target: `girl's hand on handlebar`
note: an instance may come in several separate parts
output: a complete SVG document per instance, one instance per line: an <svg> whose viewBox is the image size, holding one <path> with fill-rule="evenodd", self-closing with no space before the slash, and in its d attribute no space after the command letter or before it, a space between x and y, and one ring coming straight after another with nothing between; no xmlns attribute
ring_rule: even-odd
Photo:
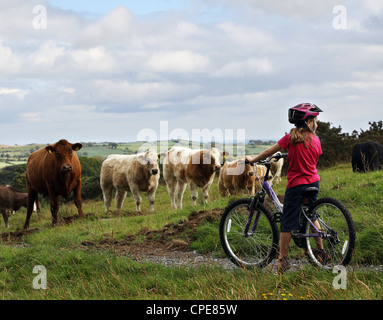
<svg viewBox="0 0 383 320"><path fill-rule="evenodd" d="M253 164L255 163L254 158L255 160L255 157L247 156L245 158L245 164Z"/></svg>

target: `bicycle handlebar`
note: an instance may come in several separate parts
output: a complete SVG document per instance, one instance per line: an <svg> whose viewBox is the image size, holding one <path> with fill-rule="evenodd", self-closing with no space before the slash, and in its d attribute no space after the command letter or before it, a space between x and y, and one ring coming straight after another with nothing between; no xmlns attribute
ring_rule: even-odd
<svg viewBox="0 0 383 320"><path fill-rule="evenodd" d="M285 153L277 152L277 153L271 156L264 160L259 161L258 163L261 164L268 164L272 162L276 162L280 160L282 158L287 158L288 154L289 153ZM250 163L246 158L245 160L245 164L250 164ZM272 159L275 159L275 161L272 161Z"/></svg>
<svg viewBox="0 0 383 320"><path fill-rule="evenodd" d="M282 158L287 158L288 154L289 153L285 153L277 152L277 153L273 155L265 160L263 160L265 163L272 162L271 160L273 159L277 159L273 162L276 162L280 160ZM260 162L261 164L261 161Z"/></svg>

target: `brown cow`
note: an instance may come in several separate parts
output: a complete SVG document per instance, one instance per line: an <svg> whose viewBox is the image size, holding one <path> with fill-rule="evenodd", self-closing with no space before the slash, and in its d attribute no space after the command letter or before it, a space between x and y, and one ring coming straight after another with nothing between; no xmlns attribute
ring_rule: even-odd
<svg viewBox="0 0 383 320"><path fill-rule="evenodd" d="M83 217L81 198L81 165L77 155L74 151L79 151L82 147L81 143L70 144L67 140L61 140L56 143L35 151L30 155L28 160L26 181L27 185L28 197L27 215L23 229L29 228L29 223L33 208L33 205L39 193L50 197L52 220L52 225L57 224L57 213L59 209L59 195L67 199L73 190L74 194L74 201L80 217Z"/></svg>
<svg viewBox="0 0 383 320"><path fill-rule="evenodd" d="M4 221L6 228L10 227L8 221L9 217L14 211L18 211L22 207L27 207L27 193L21 192L10 186L6 185L2 185L0 188L0 212L2 213Z"/></svg>
<svg viewBox="0 0 383 320"><path fill-rule="evenodd" d="M236 161L226 162L225 163L221 170L218 183L220 194L224 197L230 195L236 195L242 193L254 195L255 193L255 187L254 170L252 164L245 164L245 160L234 160Z"/></svg>
<svg viewBox="0 0 383 320"><path fill-rule="evenodd" d="M165 156L163 166L163 174L171 201L171 207L174 209L182 209L182 201L184 192L187 184L188 184L190 191L193 205L195 205L198 197L198 192L197 187L202 188L203 200L206 204L209 196L209 191L214 179L216 171L221 170L221 157L227 154L226 152L222 153L215 148L201 150L199 149L194 150L189 148L181 147L176 146L170 149Z"/></svg>

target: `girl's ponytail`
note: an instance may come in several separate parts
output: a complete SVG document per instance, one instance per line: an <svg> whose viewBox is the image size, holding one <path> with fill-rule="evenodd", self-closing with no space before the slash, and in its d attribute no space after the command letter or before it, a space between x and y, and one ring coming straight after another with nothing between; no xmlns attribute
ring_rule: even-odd
<svg viewBox="0 0 383 320"><path fill-rule="evenodd" d="M296 124L296 128L291 129L290 134L290 139L292 144L294 145L300 143L304 143L305 147L309 148L307 141L312 147L312 138L313 134L309 127L308 127L306 123L301 124L300 122L300 124Z"/></svg>

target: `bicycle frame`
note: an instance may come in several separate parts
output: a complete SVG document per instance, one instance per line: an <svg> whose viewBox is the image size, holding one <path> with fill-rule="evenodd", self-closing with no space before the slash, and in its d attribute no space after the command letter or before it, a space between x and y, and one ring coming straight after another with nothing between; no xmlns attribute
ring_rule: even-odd
<svg viewBox="0 0 383 320"><path fill-rule="evenodd" d="M274 206L278 212L278 213L282 213L283 211L283 206L276 195L269 182L265 179L262 186L263 190L265 190L268 195L270 198Z"/></svg>
<svg viewBox="0 0 383 320"><path fill-rule="evenodd" d="M278 211L276 214L280 214L283 210L283 206L280 202L271 186L266 178L262 185L262 189L252 200L250 204L248 209L249 211L249 215L247 223L244 230L244 236L247 237L253 235L257 227L259 219L261 213L258 209L254 222L250 235L249 232L250 226L254 215L254 211L257 206L258 202L262 199L263 203L265 192L269 196L273 204ZM267 166L267 171L265 177L267 177L269 172L269 166Z"/></svg>
<svg viewBox="0 0 383 320"><path fill-rule="evenodd" d="M261 212L262 211L258 210L250 234L249 232L250 226L254 215L254 211L257 206L259 200L264 201L264 197L265 193L269 196L273 204L277 211L274 216L280 215L283 211L283 204L279 200L273 189L268 181L269 170L270 168L270 162L265 165L267 169L264 181L262 185L262 189L252 200L248 208L249 212L249 216L244 231L244 236L246 237L251 236L255 233L258 223ZM303 207L301 209L305 217L309 222L312 227L316 233L310 234L302 234L304 233L295 234L295 237L318 237L325 238L327 234L317 229L312 220L307 216ZM320 218L319 221L328 229L326 230L331 230ZM279 218L275 220L279 223Z"/></svg>

